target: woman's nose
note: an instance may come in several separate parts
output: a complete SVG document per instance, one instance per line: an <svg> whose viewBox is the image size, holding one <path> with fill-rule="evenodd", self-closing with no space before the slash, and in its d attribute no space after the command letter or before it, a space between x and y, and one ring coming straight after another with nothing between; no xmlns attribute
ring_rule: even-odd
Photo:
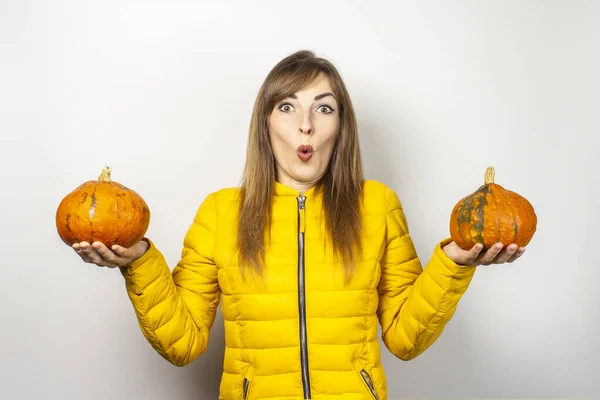
<svg viewBox="0 0 600 400"><path fill-rule="evenodd" d="M312 123L309 115L305 115L307 116L303 116L301 121L299 131L300 129L300 133L309 135L312 134Z"/></svg>

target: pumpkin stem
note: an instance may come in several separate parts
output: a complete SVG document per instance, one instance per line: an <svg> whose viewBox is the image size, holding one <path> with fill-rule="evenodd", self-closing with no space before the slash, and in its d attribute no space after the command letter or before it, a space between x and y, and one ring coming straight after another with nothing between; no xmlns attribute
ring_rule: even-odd
<svg viewBox="0 0 600 400"><path fill-rule="evenodd" d="M495 170L494 167L490 166L485 170L484 182L486 185L494 183L495 174Z"/></svg>
<svg viewBox="0 0 600 400"><path fill-rule="evenodd" d="M107 166L105 166L102 171L101 175L98 178L99 181L111 181L111 168Z"/></svg>

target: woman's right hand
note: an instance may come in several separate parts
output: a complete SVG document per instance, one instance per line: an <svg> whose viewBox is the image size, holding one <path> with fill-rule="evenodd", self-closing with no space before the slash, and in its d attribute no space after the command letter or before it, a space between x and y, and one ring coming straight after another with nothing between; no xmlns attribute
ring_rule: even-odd
<svg viewBox="0 0 600 400"><path fill-rule="evenodd" d="M122 267L134 261L143 255L147 250L150 244L145 240L140 240L138 243L128 248L115 245L110 249L101 242L95 242L91 245L87 242L74 243L72 247L75 251L86 263L90 263L110 268Z"/></svg>

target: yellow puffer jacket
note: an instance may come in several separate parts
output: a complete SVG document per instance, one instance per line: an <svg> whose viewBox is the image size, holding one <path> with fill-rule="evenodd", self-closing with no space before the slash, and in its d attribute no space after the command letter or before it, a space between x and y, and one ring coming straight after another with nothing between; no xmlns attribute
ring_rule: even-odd
<svg viewBox="0 0 600 400"><path fill-rule="evenodd" d="M325 246L323 221L320 217L321 199L312 188L299 200L299 194L289 187L276 183L273 211L272 241L267 247L267 279L243 281L234 255L239 188L223 189L209 195L201 204L185 238L181 259L172 272L154 243L143 256L122 270L128 292L144 335L157 352L173 364L183 366L200 356L207 348L210 330L220 302L224 319L226 347L219 399L387 399L386 377L380 359L377 324L381 324L384 343L393 354L404 361L420 355L439 337L472 279L475 267L459 267L441 250L447 239L437 245L428 264L423 269L409 235L406 219L396 193L382 183L366 180L364 187L364 212L363 257L352 281L345 286L342 268L334 265L330 246Z"/></svg>

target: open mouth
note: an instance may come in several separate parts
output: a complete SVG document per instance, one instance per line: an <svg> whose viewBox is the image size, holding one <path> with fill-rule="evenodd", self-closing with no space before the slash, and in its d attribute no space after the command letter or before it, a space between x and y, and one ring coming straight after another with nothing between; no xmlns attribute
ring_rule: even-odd
<svg viewBox="0 0 600 400"><path fill-rule="evenodd" d="M313 154L313 150L312 146L308 145L302 145L297 148L297 153L299 158L303 161L307 161L311 158Z"/></svg>

